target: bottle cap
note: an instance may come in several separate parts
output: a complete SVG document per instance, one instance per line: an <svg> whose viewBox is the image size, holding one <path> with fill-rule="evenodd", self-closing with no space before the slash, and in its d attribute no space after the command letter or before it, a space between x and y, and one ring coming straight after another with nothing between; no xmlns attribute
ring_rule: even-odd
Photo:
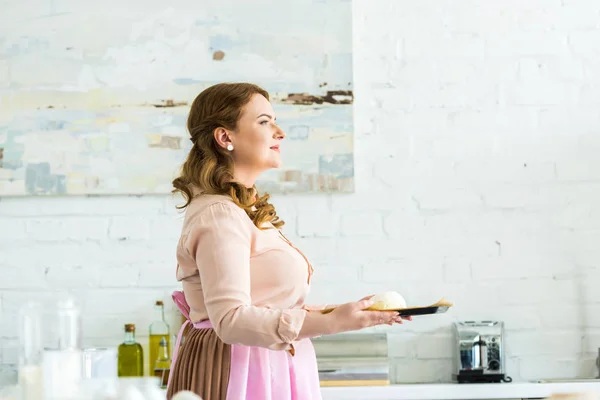
<svg viewBox="0 0 600 400"><path fill-rule="evenodd" d="M162 300L157 300L155 304L155 305L159 306L163 306L164 304Z"/></svg>
<svg viewBox="0 0 600 400"><path fill-rule="evenodd" d="M125 332L135 332L135 324L125 324Z"/></svg>

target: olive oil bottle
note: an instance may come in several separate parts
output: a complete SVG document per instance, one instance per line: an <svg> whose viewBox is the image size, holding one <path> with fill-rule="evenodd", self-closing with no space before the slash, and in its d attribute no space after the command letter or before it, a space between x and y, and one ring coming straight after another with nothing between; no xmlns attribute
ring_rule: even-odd
<svg viewBox="0 0 600 400"><path fill-rule="evenodd" d="M166 388L167 386L170 370L170 366L171 362L169 358L169 354L167 342L166 337L162 337L159 344L159 350L157 359L154 364L154 376L159 378L161 388Z"/></svg>
<svg viewBox="0 0 600 400"><path fill-rule="evenodd" d="M164 311L164 302L159 300L155 304L154 317L152 322L149 327L149 356L148 363L150 375L153 375L154 364L158 358L160 350L160 343L163 338L166 340L166 344L168 351L170 348L170 328L165 320Z"/></svg>
<svg viewBox="0 0 600 400"><path fill-rule="evenodd" d="M118 377L142 377L144 374L143 349L141 345L135 341L135 324L125 324L125 338L122 344L119 345L118 352Z"/></svg>

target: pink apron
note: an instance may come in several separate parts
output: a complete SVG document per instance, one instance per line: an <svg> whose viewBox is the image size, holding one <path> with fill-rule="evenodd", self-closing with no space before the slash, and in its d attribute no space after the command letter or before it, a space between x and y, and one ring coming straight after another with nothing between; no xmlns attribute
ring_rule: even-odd
<svg viewBox="0 0 600 400"><path fill-rule="evenodd" d="M293 356L286 351L277 351L264 348L231 344L231 362L226 400L247 400L251 399L272 400L317 400L321 399L318 371L315 352L312 343L309 339L304 339L294 343L295 355ZM187 325L191 323L195 329L213 328L209 320L192 323L189 318L190 308L182 291L175 291L172 295L173 300L186 319L178 334L173 353L172 365L175 365L182 335ZM169 386L171 380L169 375Z"/></svg>

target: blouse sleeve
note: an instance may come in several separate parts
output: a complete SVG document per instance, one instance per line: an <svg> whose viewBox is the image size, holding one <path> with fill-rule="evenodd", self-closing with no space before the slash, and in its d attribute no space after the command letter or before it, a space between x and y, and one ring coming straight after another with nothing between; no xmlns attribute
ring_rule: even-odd
<svg viewBox="0 0 600 400"><path fill-rule="evenodd" d="M226 343L262 347L278 350L288 350L293 348L292 342L297 338L306 316L307 311L302 309L292 309L282 310L253 306L250 295L250 264L252 233L252 225L245 220L246 216L243 211L233 204L225 203L214 203L200 214L186 240L185 248L195 260L199 272L207 313L217 335Z"/></svg>

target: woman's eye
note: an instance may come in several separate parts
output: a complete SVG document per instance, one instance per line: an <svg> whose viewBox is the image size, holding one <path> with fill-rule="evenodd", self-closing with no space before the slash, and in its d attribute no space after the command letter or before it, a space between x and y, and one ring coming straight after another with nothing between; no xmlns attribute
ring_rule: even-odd
<svg viewBox="0 0 600 400"><path fill-rule="evenodd" d="M260 123L261 125L265 125L269 122L266 120L262 121Z"/></svg>

